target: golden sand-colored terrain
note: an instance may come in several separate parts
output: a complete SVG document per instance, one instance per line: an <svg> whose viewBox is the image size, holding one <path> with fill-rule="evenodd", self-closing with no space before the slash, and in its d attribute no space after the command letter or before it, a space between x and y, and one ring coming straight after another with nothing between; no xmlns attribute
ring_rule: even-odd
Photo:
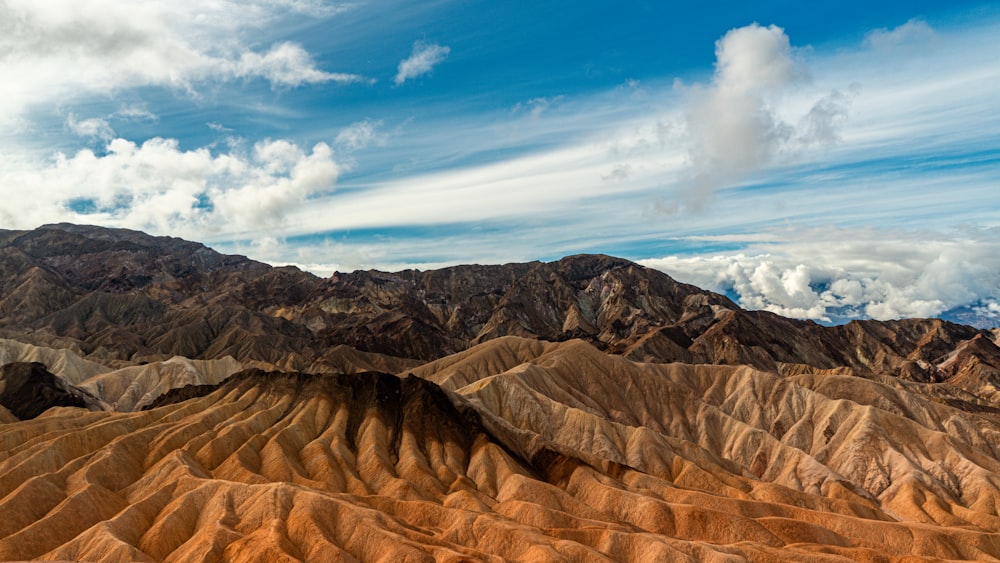
<svg viewBox="0 0 1000 563"><path fill-rule="evenodd" d="M581 341L549 343L508 336L402 374L311 375L244 372L192 398L142 412L113 413L58 406L32 420L0 424L0 560L52 559L89 561L564 560L821 560L988 559L1000 556L1000 462L996 461L1000 419L995 411L968 413L922 393L920 386L822 372L782 376L745 367L636 363L601 352Z"/></svg>

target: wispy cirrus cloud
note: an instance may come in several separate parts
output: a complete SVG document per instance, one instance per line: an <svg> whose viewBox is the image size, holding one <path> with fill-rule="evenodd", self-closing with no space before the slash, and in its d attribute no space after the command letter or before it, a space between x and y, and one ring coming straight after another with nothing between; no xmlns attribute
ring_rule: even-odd
<svg viewBox="0 0 1000 563"><path fill-rule="evenodd" d="M347 83L367 80L353 73L330 72L319 68L301 45L283 40L260 50L249 41L249 34L295 10L310 11L315 2L276 2L268 0L201 2L190 0L142 0L124 3L111 0L56 0L45 2L10 0L0 4L0 75L18 79L0 81L0 112L8 123L14 123L25 111L57 101L61 106L76 98L90 94L110 95L126 89L153 86L192 92L205 82L241 79L260 79L280 88L327 82Z"/></svg>
<svg viewBox="0 0 1000 563"><path fill-rule="evenodd" d="M261 53L251 51L241 54L239 60L230 65L218 64L220 76L224 78L227 71L240 78L263 78L276 87L296 87L301 85L328 82L350 83L355 82L373 83L374 79L368 79L356 74L344 73L332 73L318 69L308 52L299 45L291 42L281 42L271 47L268 51Z"/></svg>
<svg viewBox="0 0 1000 563"><path fill-rule="evenodd" d="M870 31L865 37L864 46L875 49L890 49L909 44L925 44L934 39L935 33L932 27L924 21L919 19L912 19L893 29L882 28Z"/></svg>
<svg viewBox="0 0 1000 563"><path fill-rule="evenodd" d="M366 119L352 124L339 131L335 139L335 143L338 148L347 152L351 152L363 149L372 145L384 145L387 140L387 135L380 130L384 125L381 120L377 121Z"/></svg>
<svg viewBox="0 0 1000 563"><path fill-rule="evenodd" d="M565 95L559 95L548 97L537 97L530 99L525 102L515 104L512 110L513 113L520 113L524 112L534 119L538 118L544 113L553 107L559 104L565 100Z"/></svg>
<svg viewBox="0 0 1000 563"><path fill-rule="evenodd" d="M400 85L409 80L430 73L433 68L445 60L450 55L450 47L422 41L416 41L413 46L410 56L398 63L397 72L394 81L396 85Z"/></svg>
<svg viewBox="0 0 1000 563"><path fill-rule="evenodd" d="M357 2L331 2L327 0L258 0L258 2L278 8L283 8L298 13L313 17L328 17L340 14L354 9L359 6Z"/></svg>

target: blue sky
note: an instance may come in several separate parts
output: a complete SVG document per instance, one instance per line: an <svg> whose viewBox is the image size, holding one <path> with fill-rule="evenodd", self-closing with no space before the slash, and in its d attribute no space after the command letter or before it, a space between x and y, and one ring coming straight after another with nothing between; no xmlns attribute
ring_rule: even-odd
<svg viewBox="0 0 1000 563"><path fill-rule="evenodd" d="M661 2L363 2L307 0L196 1L10 0L0 10L0 228L28 228L59 221L120 226L191 239L276 264L292 263L321 275L358 268L391 269L546 259L582 252L612 253L662 269L679 279L733 295L745 306L806 318L930 316L965 307L987 318L1000 315L1000 13L1000 4L979 2L703 3L691 7Z"/></svg>

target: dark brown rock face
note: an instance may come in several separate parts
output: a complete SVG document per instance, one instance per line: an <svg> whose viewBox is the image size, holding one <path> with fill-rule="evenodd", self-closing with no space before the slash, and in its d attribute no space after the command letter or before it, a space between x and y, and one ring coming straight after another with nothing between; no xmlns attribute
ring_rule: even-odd
<svg viewBox="0 0 1000 563"><path fill-rule="evenodd" d="M87 353L96 352L124 360L153 355L215 357L228 353L240 359L280 360L290 355L308 357L339 344L402 357L432 359L467 348L471 344L510 334L557 340L581 337L605 349L621 351L654 328L684 322L684 331L698 331L712 322L718 309L737 309L728 299L676 282L664 274L608 256L575 256L557 262L455 267L426 272L412 270L395 273L360 271L323 280L293 268L274 268L237 256L223 256L195 243L124 230L54 224L29 232L6 231L0 237L0 255L5 273L0 323L5 332L43 344L75 344Z"/></svg>
<svg viewBox="0 0 1000 563"><path fill-rule="evenodd" d="M67 384L60 378L49 372L43 364L35 362L20 362L0 366L0 404L21 420L33 419L50 408L57 406L88 407L97 405L99 401L84 391Z"/></svg>
<svg viewBox="0 0 1000 563"><path fill-rule="evenodd" d="M671 280L666 274L617 258L599 255L571 256L555 262L458 266L432 271L338 273L325 280L289 267L275 268L238 256L224 256L196 243L124 230L59 224L28 231L0 231L0 335L40 344L76 348L103 361L155 359L178 355L194 358L216 358L229 355L240 360L260 360L291 369L305 369L335 346L346 345L365 351L421 360L436 359L501 336L517 336L555 341L580 338L606 351L640 361L745 364L765 369L849 368L860 374L887 373L922 383L950 379L971 390L1000 375L1000 351L976 346L956 362L950 360L961 343L977 337L993 343L990 332L937 320L865 321L832 328L757 311L744 311L726 297Z"/></svg>

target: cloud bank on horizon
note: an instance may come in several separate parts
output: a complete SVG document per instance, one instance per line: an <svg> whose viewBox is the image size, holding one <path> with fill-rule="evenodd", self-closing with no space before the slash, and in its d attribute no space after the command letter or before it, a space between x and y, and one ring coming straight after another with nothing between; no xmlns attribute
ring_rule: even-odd
<svg viewBox="0 0 1000 563"><path fill-rule="evenodd" d="M708 289L736 296L743 307L770 311L785 316L826 321L841 321L853 318L890 319L908 317L931 317L966 307L972 315L988 320L1000 313L997 301L1000 295L1000 239L995 232L965 232L946 237L934 233L918 243L912 233L869 230L820 229L810 232L796 232L792 240L752 245L741 252L701 256L672 256L641 261L644 265L672 273L678 279ZM810 260L810 255L823 258Z"/></svg>
<svg viewBox="0 0 1000 563"><path fill-rule="evenodd" d="M778 21L727 25L682 47L702 54L677 67L686 50L653 57L661 28L644 37L622 36L594 53L574 42L602 19L559 23L542 9L529 24L518 14L481 16L457 6L268 0L245 2L32 2L13 0L0 5L0 78L0 107L0 228L29 228L60 221L118 226L189 238L275 263L294 263L320 274L360 267L395 268L544 259L585 251L622 255L709 289L726 292L746 307L817 320L932 316L962 308L986 320L1000 318L1000 116L1000 49L992 39L1000 29L1000 18L939 14L940 23L909 14L885 16L886 23L802 43ZM479 17L478 35L439 23ZM683 32L719 16L707 10L690 14ZM651 14L621 14L636 18L633 36ZM789 10L796 30L812 29Z"/></svg>

